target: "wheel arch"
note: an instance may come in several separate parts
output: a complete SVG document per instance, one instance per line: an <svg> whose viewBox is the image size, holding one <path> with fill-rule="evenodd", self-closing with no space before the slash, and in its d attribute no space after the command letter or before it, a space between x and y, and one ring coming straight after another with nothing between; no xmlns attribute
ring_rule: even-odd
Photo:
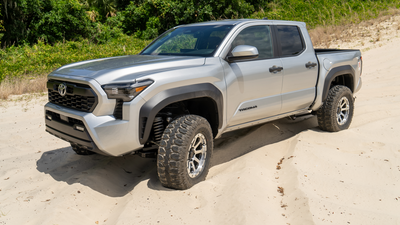
<svg viewBox="0 0 400 225"><path fill-rule="evenodd" d="M223 97L221 91L213 85L209 83L203 83L199 84L189 85L188 86L169 89L158 93L146 102L141 108L139 114L139 140L141 144L145 144L148 140L150 136L152 125L157 114L166 107L174 103L182 102L189 103L196 103L201 102L206 103L206 107L214 106L209 110L211 114L215 113L215 119L211 119L206 116L200 114L199 116L202 116L209 120L210 126L212 127L214 138L217 132L216 131L222 127L223 121ZM199 114L194 111L197 116Z"/></svg>
<svg viewBox="0 0 400 225"><path fill-rule="evenodd" d="M342 66L336 67L330 70L325 79L323 92L322 99L323 102L327 99L328 93L332 85L342 85L348 87L354 94L355 86L355 81L354 83L355 77L355 72L353 68L349 65L344 65L346 66Z"/></svg>

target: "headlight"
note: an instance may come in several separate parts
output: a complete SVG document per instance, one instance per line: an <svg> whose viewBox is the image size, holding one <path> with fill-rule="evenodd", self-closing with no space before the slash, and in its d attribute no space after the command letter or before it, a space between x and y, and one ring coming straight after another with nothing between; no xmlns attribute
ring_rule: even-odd
<svg viewBox="0 0 400 225"><path fill-rule="evenodd" d="M128 102L135 98L136 96L146 88L152 84L154 82L151 80L144 80L146 81L130 83L116 84L111 84L103 85L102 87L106 93L108 98L111 99L121 99L125 102Z"/></svg>

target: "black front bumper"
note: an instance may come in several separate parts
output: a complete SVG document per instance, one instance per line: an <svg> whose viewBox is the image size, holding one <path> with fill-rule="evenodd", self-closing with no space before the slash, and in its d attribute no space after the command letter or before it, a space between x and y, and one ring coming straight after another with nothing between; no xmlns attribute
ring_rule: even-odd
<svg viewBox="0 0 400 225"><path fill-rule="evenodd" d="M104 154L98 148L90 136L83 122L83 121L68 117L63 116L57 113L46 110L45 117L46 131L51 134L72 144L77 146L100 154ZM78 130L79 127L82 130Z"/></svg>

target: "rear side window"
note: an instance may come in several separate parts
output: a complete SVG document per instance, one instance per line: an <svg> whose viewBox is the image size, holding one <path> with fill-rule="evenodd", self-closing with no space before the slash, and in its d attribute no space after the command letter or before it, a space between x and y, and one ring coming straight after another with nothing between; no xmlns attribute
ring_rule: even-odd
<svg viewBox="0 0 400 225"><path fill-rule="evenodd" d="M298 54L303 51L304 47L303 41L302 40L301 35L297 26L277 26L278 34L278 39L280 40L281 44L282 56L293 56Z"/></svg>

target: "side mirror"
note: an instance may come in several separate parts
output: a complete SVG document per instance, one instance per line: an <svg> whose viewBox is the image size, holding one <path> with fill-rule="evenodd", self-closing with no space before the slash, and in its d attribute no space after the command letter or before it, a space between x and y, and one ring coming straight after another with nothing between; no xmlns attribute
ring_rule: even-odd
<svg viewBox="0 0 400 225"><path fill-rule="evenodd" d="M240 60L253 59L257 58L259 54L257 48L253 46L247 45L238 45L240 46L236 46L227 57L228 62L229 61Z"/></svg>

